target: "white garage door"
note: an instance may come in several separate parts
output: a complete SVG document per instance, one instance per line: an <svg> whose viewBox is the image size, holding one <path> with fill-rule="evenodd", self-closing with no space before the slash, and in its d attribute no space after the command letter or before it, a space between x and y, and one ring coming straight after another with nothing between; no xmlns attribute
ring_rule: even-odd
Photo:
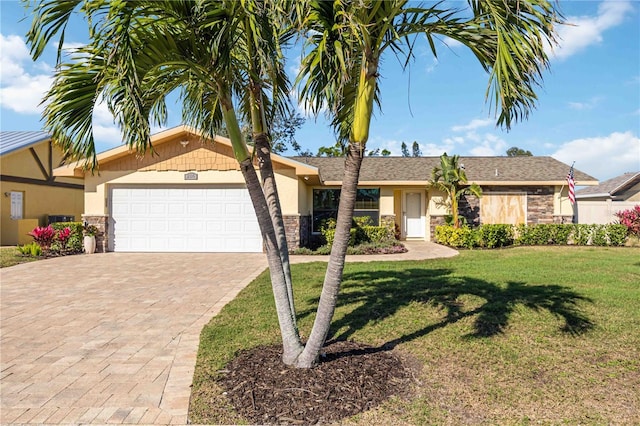
<svg viewBox="0 0 640 426"><path fill-rule="evenodd" d="M247 190L243 188L161 188L113 188L111 192L111 233L110 238L113 250L121 252L262 252L262 240L254 210Z"/></svg>

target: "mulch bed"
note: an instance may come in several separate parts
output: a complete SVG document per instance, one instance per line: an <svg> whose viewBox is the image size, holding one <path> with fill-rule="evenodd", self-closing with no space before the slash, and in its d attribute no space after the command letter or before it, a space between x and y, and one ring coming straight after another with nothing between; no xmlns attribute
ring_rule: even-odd
<svg viewBox="0 0 640 426"><path fill-rule="evenodd" d="M320 364L313 369L298 369L285 366L281 360L282 346L262 346L241 352L227 366L218 380L235 410L249 422L259 424L313 424L334 422L373 408L393 396L408 397L413 387L418 368L416 362L392 352L378 349L352 342L340 341L326 346Z"/></svg>

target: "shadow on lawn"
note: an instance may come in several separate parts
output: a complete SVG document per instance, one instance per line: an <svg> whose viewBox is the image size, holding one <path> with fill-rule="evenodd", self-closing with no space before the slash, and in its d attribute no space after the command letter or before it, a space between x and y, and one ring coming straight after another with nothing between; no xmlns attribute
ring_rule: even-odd
<svg viewBox="0 0 640 426"><path fill-rule="evenodd" d="M453 275L450 269L413 269L401 271L376 271L345 273L342 290L338 300L338 306L357 305L357 307L333 323L329 336L331 340L346 340L357 330L363 327L372 320L381 321L391 316L401 308L413 302L423 303L441 307L445 312L442 321L434 323L412 333L398 337L382 345L381 350L393 349L398 344L416 339L467 317L475 316L474 331L467 337L487 337L503 333L517 304L536 311L545 310L564 321L561 331L578 336L595 326L577 306L579 302L591 300L566 287L555 285L529 285L522 282L508 281L506 287L478 279ZM467 311L459 298L464 295L472 295L484 299L484 304ZM341 334L335 333L342 329Z"/></svg>

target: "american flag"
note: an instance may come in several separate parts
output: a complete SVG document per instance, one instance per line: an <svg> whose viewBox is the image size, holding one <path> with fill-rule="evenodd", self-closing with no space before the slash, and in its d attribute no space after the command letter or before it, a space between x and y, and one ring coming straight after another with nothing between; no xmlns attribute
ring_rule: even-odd
<svg viewBox="0 0 640 426"><path fill-rule="evenodd" d="M575 189L574 170L573 165L572 165L566 177L568 185L568 197L571 204L574 205L575 203Z"/></svg>

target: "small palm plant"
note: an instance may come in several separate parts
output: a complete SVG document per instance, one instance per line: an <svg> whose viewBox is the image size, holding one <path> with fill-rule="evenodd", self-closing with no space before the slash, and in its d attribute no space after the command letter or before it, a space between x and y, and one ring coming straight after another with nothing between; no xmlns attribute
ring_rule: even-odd
<svg viewBox="0 0 640 426"><path fill-rule="evenodd" d="M463 195L473 195L477 197L482 197L482 190L480 186L474 183L467 185L468 180L464 168L459 165L459 155L454 155L450 157L445 152L440 157L440 167L434 167L431 176L430 185L446 194L446 198L442 203L450 210L452 217L452 223L455 228L460 228L459 207L459 201Z"/></svg>

